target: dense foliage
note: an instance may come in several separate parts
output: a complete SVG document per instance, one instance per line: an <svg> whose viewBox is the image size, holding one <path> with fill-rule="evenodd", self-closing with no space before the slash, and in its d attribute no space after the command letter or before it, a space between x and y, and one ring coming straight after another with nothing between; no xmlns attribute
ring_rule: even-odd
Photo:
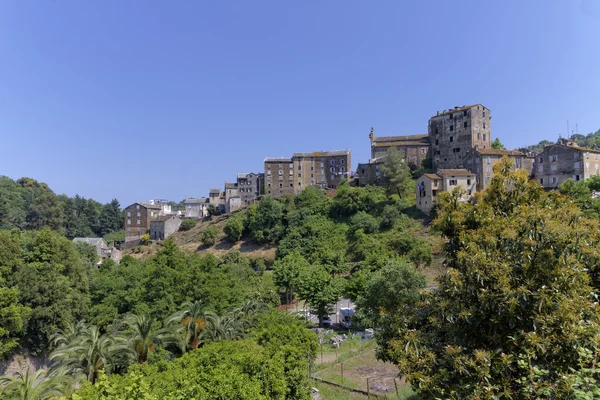
<svg viewBox="0 0 600 400"><path fill-rule="evenodd" d="M485 398L579 398L581 394L592 395L597 389L594 381L599 377L596 365L599 349L600 311L597 304L598 268L600 257L600 237L598 221L587 218L575 204L556 192L547 192L521 172L512 171L508 162L496 164L494 178L486 191L478 196L473 204L459 202L460 191L440 196L438 214L433 226L448 239L446 251L450 268L438 281L437 289L422 291L418 301L412 296L406 300L404 310L394 315L379 335L380 357L395 363L424 398L480 399Z"/></svg>
<svg viewBox="0 0 600 400"><path fill-rule="evenodd" d="M115 199L104 205L91 199L86 199L77 195L72 198L65 195L57 195L45 184L30 178L22 178L16 181L4 176L0 176L0 230L6 229L37 230L48 228L55 230L69 238L80 237L103 237L108 234L123 229L124 222L119 202Z"/></svg>

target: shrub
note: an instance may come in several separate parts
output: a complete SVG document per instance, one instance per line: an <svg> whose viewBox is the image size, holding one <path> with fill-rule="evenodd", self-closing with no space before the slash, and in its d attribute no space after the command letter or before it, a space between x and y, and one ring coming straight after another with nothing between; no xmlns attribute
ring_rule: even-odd
<svg viewBox="0 0 600 400"><path fill-rule="evenodd" d="M240 240L242 236L244 228L244 223L243 219L240 215L236 215L229 218L224 227L224 232L229 240L234 243Z"/></svg>
<svg viewBox="0 0 600 400"><path fill-rule="evenodd" d="M143 245L147 245L150 241L150 236L149 234L145 234L141 236L141 240Z"/></svg>
<svg viewBox="0 0 600 400"><path fill-rule="evenodd" d="M379 225L379 223L376 218L369 214L363 211L359 212L350 218L350 228L352 233L360 229L362 229L364 233L371 234L377 232Z"/></svg>
<svg viewBox="0 0 600 400"><path fill-rule="evenodd" d="M206 229L202 232L201 241L205 246L211 246L215 244L216 240L217 237L219 233L219 229L217 227L213 226Z"/></svg>
<svg viewBox="0 0 600 400"><path fill-rule="evenodd" d="M187 231L192 229L193 228L197 225L197 221L193 219L184 219L181 224L179 228L180 231Z"/></svg>

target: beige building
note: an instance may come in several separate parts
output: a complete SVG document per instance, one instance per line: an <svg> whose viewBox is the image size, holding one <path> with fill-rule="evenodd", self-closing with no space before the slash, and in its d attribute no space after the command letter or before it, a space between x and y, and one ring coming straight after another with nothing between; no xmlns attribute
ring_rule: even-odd
<svg viewBox="0 0 600 400"><path fill-rule="evenodd" d="M336 188L342 180L350 178L351 170L351 154L350 150L302 153L294 153L292 158L265 158L264 163L265 171L264 175L265 185L265 193L277 197L299 193L306 187L313 186L324 188Z"/></svg>
<svg viewBox="0 0 600 400"><path fill-rule="evenodd" d="M430 157L430 140L428 134L423 134L400 136L385 136L379 137L375 136L374 130L372 127L369 137L371 144L371 163L375 159L380 159L385 155L389 148L394 147L398 150L408 164L413 169L421 169L423 160Z"/></svg>
<svg viewBox="0 0 600 400"><path fill-rule="evenodd" d="M456 187L461 187L466 191L461 200L466 201L472 197L476 191L476 179L475 174L465 169L439 169L436 174L425 174L417 179L416 200L416 205L419 210L428 215L429 215L437 199L439 192L443 191L452 192Z"/></svg>
<svg viewBox="0 0 600 400"><path fill-rule="evenodd" d="M491 149L472 149L467 155L460 166L476 174L477 191L481 191L485 189L494 175L493 169L494 165L504 157L508 157L513 163L514 168L519 169L525 169L531 178L533 175L533 170L534 156L525 154L515 150L502 150L489 148Z"/></svg>
<svg viewBox="0 0 600 400"><path fill-rule="evenodd" d="M560 139L557 144L546 146L543 152L535 156L534 175L536 181L546 188L556 188L563 182L570 178L576 181L584 180L588 179L592 176L600 174L600 149L585 148L577 146L576 142L564 139Z"/></svg>
<svg viewBox="0 0 600 400"><path fill-rule="evenodd" d="M472 148L485 149L491 149L491 111L481 104L471 106L455 107L431 117L428 123L428 133L431 146L431 155L434 168L456 168Z"/></svg>

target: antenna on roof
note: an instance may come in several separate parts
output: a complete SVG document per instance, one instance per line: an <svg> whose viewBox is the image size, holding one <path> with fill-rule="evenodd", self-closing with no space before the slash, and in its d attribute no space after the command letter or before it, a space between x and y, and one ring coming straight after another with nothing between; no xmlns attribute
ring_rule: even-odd
<svg viewBox="0 0 600 400"><path fill-rule="evenodd" d="M569 120L567 120L567 138L571 137L569 135L570 131L569 126Z"/></svg>

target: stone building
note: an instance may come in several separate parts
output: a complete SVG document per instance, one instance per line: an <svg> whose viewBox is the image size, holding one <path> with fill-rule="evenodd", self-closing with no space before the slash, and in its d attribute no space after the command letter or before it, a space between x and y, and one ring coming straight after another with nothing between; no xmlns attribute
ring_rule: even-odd
<svg viewBox="0 0 600 400"><path fill-rule="evenodd" d="M172 215L165 215L154 218L150 223L150 239L155 240L165 240L174 233L177 232L182 221L178 216Z"/></svg>
<svg viewBox="0 0 600 400"><path fill-rule="evenodd" d="M125 219L125 243L141 240L141 236L147 233L149 233L151 220L157 217L161 214L162 208L161 206L155 204L145 203L134 203L124 209Z"/></svg>
<svg viewBox="0 0 600 400"><path fill-rule="evenodd" d="M111 259L117 264L120 262L121 254L119 250L115 248L111 243L110 247L102 238L85 238L80 237L72 239L74 243L81 242L89 244L94 247L99 258L98 264L106 259Z"/></svg>
<svg viewBox="0 0 600 400"><path fill-rule="evenodd" d="M229 213L238 209L241 207L241 199L239 195L239 190L237 182L225 182L225 202L224 204L226 213Z"/></svg>
<svg viewBox="0 0 600 400"><path fill-rule="evenodd" d="M219 204L219 198L221 194L221 193L220 189L216 188L210 188L209 191L209 204L213 204L216 206L220 205Z"/></svg>
<svg viewBox="0 0 600 400"><path fill-rule="evenodd" d="M363 187L369 185L379 186L383 185L383 177L380 170L383 163L383 159L381 158L370 159L370 162L366 163L359 163L356 171L358 178L358 186Z"/></svg>
<svg viewBox="0 0 600 400"><path fill-rule="evenodd" d="M476 174L477 190L481 191L485 189L491 180L494 174L493 169L494 165L504 157L508 157L513 163L515 169L525 169L531 178L533 175L533 169L534 157L515 150L485 149L474 149L470 150L462 162L461 166Z"/></svg>
<svg viewBox="0 0 600 400"><path fill-rule="evenodd" d="M265 193L276 197L294 194L294 165L291 158L264 158L265 182Z"/></svg>
<svg viewBox="0 0 600 400"><path fill-rule="evenodd" d="M336 188L343 179L349 179L351 172L351 154L350 150L342 150L338 151L313 152L305 153L294 153L292 158L294 166L294 182L295 193L300 193L305 187L314 186L324 189L331 188Z"/></svg>
<svg viewBox="0 0 600 400"><path fill-rule="evenodd" d="M201 198L189 198L184 201L185 207L185 218L192 218L196 219L203 218L208 215L207 214L208 199L203 197Z"/></svg>
<svg viewBox="0 0 600 400"><path fill-rule="evenodd" d="M466 191L461 200L466 201L470 199L476 192L476 179L475 174L465 169L439 169L436 174L425 174L416 180L416 207L424 213L429 215L434 205L440 191L452 192L456 187L461 187Z"/></svg>
<svg viewBox="0 0 600 400"><path fill-rule="evenodd" d="M385 136L379 137L375 136L374 130L372 127L369 136L371 144L371 160L382 158L390 147L394 147L398 150L408 164L413 169L421 169L423 160L430 157L430 137L426 134L421 134L402 136Z"/></svg>
<svg viewBox="0 0 600 400"><path fill-rule="evenodd" d="M479 103L471 106L455 107L431 117L428 123L428 133L431 146L431 155L434 168L456 168L472 148L485 149L491 149L491 111Z"/></svg>
<svg viewBox="0 0 600 400"><path fill-rule="evenodd" d="M241 203L244 205L248 205L253 204L256 200L258 196L264 194L264 173L251 173L241 173L237 175L237 180L238 192L241 199Z"/></svg>
<svg viewBox="0 0 600 400"><path fill-rule="evenodd" d="M599 174L600 158L600 149L594 149L581 147L577 146L576 142L564 139L560 139L556 144L545 147L542 153L536 155L534 167L534 176L537 182L546 188L556 188L563 182L570 178L576 181L589 179L591 176Z"/></svg>

